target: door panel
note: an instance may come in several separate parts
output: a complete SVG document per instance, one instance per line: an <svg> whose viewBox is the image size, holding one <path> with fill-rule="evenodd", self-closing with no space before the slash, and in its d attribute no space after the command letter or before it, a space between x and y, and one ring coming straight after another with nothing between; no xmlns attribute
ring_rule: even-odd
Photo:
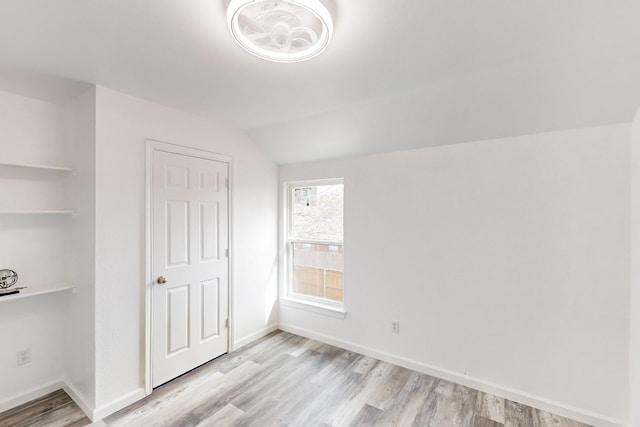
<svg viewBox="0 0 640 427"><path fill-rule="evenodd" d="M167 354L170 355L178 351L188 348L189 342L189 324L190 310L189 299L189 285L172 288L167 291L167 303L168 307L167 312L167 327L168 331L167 348Z"/></svg>
<svg viewBox="0 0 640 427"><path fill-rule="evenodd" d="M200 220L201 224L200 231L201 252L200 254L201 262L212 261L219 261L219 203L201 203L200 208Z"/></svg>
<svg viewBox="0 0 640 427"><path fill-rule="evenodd" d="M219 320L215 314L220 308L220 294L219 290L220 284L219 279L215 279L206 281L201 283L202 311L202 330L201 341L220 335Z"/></svg>
<svg viewBox="0 0 640 427"><path fill-rule="evenodd" d="M189 265L189 256L188 252L189 248L189 201L167 201L166 206L167 255L166 262L167 267L173 267Z"/></svg>
<svg viewBox="0 0 640 427"><path fill-rule="evenodd" d="M167 173L166 174L167 188L189 188L188 180L189 182L189 170L187 167L172 165L168 165L166 168Z"/></svg>
<svg viewBox="0 0 640 427"><path fill-rule="evenodd" d="M228 164L209 159L153 150L152 217L152 278L165 278L165 283L154 282L152 289L152 365L153 387L160 385L228 351L228 333L227 322L229 302L228 245Z"/></svg>

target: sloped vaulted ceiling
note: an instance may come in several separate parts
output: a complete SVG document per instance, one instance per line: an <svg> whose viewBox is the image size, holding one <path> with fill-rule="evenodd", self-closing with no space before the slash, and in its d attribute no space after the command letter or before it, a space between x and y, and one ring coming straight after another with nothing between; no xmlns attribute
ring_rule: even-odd
<svg viewBox="0 0 640 427"><path fill-rule="evenodd" d="M304 63L280 64L260 60L239 49L227 31L224 0L189 0L173 1L141 0L3 0L0 4L0 71L12 67L82 82L98 84L218 120L242 128L279 163L292 162L451 143L552 130L630 121L640 102L640 2L600 0L528 1L498 0L412 0L394 1L362 0L333 0L335 30L332 43L322 55Z"/></svg>

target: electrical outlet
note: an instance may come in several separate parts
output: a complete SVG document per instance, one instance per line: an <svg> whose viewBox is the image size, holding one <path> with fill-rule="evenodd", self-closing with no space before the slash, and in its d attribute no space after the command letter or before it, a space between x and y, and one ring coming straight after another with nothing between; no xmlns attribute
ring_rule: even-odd
<svg viewBox="0 0 640 427"><path fill-rule="evenodd" d="M392 333L399 333L399 321L392 321Z"/></svg>
<svg viewBox="0 0 640 427"><path fill-rule="evenodd" d="M22 365L31 362L31 352L30 348L27 348L27 349L20 351L17 352L17 365Z"/></svg>

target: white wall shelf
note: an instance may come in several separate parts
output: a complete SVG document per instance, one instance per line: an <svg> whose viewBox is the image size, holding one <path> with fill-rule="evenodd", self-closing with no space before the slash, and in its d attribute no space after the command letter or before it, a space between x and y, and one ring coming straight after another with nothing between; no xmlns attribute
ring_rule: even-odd
<svg viewBox="0 0 640 427"><path fill-rule="evenodd" d="M27 164L18 163L0 162L0 168L12 168L29 170L34 171L40 171L75 175L74 169L66 167L45 165ZM75 217L75 212L71 210L64 210L47 209L43 210L0 210L0 215L70 215Z"/></svg>
<svg viewBox="0 0 640 427"><path fill-rule="evenodd" d="M74 174L74 169L66 167L54 166L44 165L26 164L14 163L0 162L0 167L22 168L38 170L51 171L56 172L69 173Z"/></svg>
<svg viewBox="0 0 640 427"><path fill-rule="evenodd" d="M48 288L37 288L31 289L29 286L25 289L20 290L20 293L0 297L0 303L12 300L28 298L43 295L68 291L72 291L75 287L68 285L60 285L56 286L52 286Z"/></svg>
<svg viewBox="0 0 640 427"><path fill-rule="evenodd" d="M0 211L0 215L70 215L74 217L76 216L76 212L69 210L24 210L20 211Z"/></svg>

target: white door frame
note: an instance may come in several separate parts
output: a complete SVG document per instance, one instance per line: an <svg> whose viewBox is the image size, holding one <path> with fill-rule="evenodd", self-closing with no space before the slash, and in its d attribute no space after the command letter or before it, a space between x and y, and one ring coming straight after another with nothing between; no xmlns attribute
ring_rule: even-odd
<svg viewBox="0 0 640 427"><path fill-rule="evenodd" d="M151 274L153 245L152 238L152 204L153 182L153 152L160 151L196 157L227 163L229 172L228 198L229 244L228 271L229 283L229 324L227 342L228 351L232 351L232 342L234 323L233 299L234 294L233 289L233 163L231 157L217 153L154 140L146 139L146 147L145 222L145 254L146 258L145 285L145 370L144 387L146 396L153 392L152 383L152 316L152 295L153 279Z"/></svg>

